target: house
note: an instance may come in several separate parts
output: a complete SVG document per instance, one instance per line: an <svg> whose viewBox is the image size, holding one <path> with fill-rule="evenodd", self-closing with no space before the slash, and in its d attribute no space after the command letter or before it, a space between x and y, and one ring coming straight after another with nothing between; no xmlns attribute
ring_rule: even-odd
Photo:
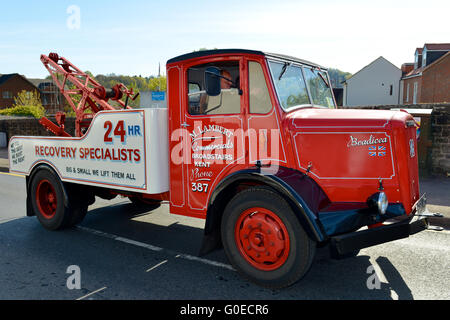
<svg viewBox="0 0 450 320"><path fill-rule="evenodd" d="M52 80L44 79L27 79L32 83L39 89L40 94L43 107L46 109L47 114L51 115L55 114L59 111L64 111L65 99L61 93L58 87Z"/></svg>
<svg viewBox="0 0 450 320"><path fill-rule="evenodd" d="M29 79L17 73L0 75L0 109L13 107L14 102L14 98L23 90L30 92L37 91L40 95L42 104L48 114L51 115L59 111L64 111L64 106L65 100L58 87L54 84L52 80L42 79Z"/></svg>
<svg viewBox="0 0 450 320"><path fill-rule="evenodd" d="M334 87L332 88L335 99L337 106L343 106L343 93L344 89L342 87L336 88Z"/></svg>
<svg viewBox="0 0 450 320"><path fill-rule="evenodd" d="M9 108L13 106L14 102L14 98L17 94L23 90L31 92L34 91L39 91L37 87L23 76L16 73L11 74L0 75L0 109Z"/></svg>
<svg viewBox="0 0 450 320"><path fill-rule="evenodd" d="M382 56L381 56L343 82L344 86L343 99L343 106L385 105L395 105L399 103L400 80L402 76L402 71L397 67Z"/></svg>
<svg viewBox="0 0 450 320"><path fill-rule="evenodd" d="M401 101L404 104L431 103L450 102L450 43L441 43L439 44L425 44L423 48L416 48L414 64L408 63L402 65L402 74L401 85L403 93Z"/></svg>

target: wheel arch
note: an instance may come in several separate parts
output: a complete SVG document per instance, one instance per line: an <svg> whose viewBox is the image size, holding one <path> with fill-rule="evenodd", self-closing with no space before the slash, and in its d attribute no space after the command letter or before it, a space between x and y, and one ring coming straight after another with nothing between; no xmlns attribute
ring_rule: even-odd
<svg viewBox="0 0 450 320"><path fill-rule="evenodd" d="M301 190L290 181L290 179L304 177L304 174L291 169L283 168L276 174L264 174L260 168L256 168L238 171L229 175L219 183L213 191L209 199L203 239L200 255L203 255L221 246L220 228L220 224L224 209L226 205L231 199L235 195L240 191L250 186L260 185L269 187L283 197L295 212L298 219L310 238L318 242L324 242L327 238L326 234L316 215L312 209L312 205L307 203L303 198Z"/></svg>

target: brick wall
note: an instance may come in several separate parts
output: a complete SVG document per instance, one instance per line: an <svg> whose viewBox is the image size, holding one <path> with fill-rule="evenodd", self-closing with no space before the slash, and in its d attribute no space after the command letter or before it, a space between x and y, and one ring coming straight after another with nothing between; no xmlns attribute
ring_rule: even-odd
<svg viewBox="0 0 450 320"><path fill-rule="evenodd" d="M420 102L421 97L422 77L423 76L417 76L412 78L404 79L403 82L403 98L402 100L404 104L411 104L413 103L414 95L414 83L417 83L417 85L416 102ZM409 92L408 89L408 84L409 86Z"/></svg>
<svg viewBox="0 0 450 320"><path fill-rule="evenodd" d="M450 102L450 55L448 54L432 64L427 68L423 71L422 80L421 96L419 101L422 103L438 102Z"/></svg>
<svg viewBox="0 0 450 320"><path fill-rule="evenodd" d="M46 131L44 127L39 123L37 119L30 117L8 117L0 116L0 132L6 132L8 141L13 136L53 136L53 133ZM68 133L73 135L75 130L75 118L67 118L65 124L65 129ZM50 120L56 124L56 121L54 117L48 117Z"/></svg>
<svg viewBox="0 0 450 320"><path fill-rule="evenodd" d="M444 106L435 106L432 116L432 128L433 140L432 157L433 173L445 175L449 176L450 172L450 104Z"/></svg>
<svg viewBox="0 0 450 320"><path fill-rule="evenodd" d="M429 152L429 164L428 173L433 175L448 176L450 175L450 103L437 103L433 104L398 105L372 106L351 107L353 108L364 109L375 109L388 110L394 108L417 109L433 109L430 120L431 120L431 143L432 145Z"/></svg>

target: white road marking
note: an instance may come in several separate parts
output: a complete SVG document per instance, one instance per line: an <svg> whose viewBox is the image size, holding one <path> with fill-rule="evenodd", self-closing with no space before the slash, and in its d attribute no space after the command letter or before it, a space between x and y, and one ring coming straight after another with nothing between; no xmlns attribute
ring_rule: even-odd
<svg viewBox="0 0 450 320"><path fill-rule="evenodd" d="M108 287L105 287L101 288L90 293L75 300L81 300L92 295L101 291L105 290Z"/></svg>
<svg viewBox="0 0 450 320"><path fill-rule="evenodd" d="M117 236L117 237L114 238L114 240L120 241L125 243L141 247L154 251L162 251L165 249L148 244L144 243L129 239Z"/></svg>
<svg viewBox="0 0 450 320"><path fill-rule="evenodd" d="M145 271L148 272L149 272L164 264L168 262L168 260L165 260L159 263L147 270Z"/></svg>
<svg viewBox="0 0 450 320"><path fill-rule="evenodd" d="M230 265L226 264L211 260L205 259L190 255L186 254L179 254L179 257L188 260L195 261L210 265L212 266L224 268L233 271L237 271Z"/></svg>
<svg viewBox="0 0 450 320"><path fill-rule="evenodd" d="M191 255L177 252L159 247L137 241L130 239L107 233L93 229L80 226L75 227L82 231L88 232L95 235L111 239L132 245L144 248L152 251L161 252L180 258L187 260L194 261L209 265L226 269L232 271L236 271L231 265L207 259L201 258Z"/></svg>

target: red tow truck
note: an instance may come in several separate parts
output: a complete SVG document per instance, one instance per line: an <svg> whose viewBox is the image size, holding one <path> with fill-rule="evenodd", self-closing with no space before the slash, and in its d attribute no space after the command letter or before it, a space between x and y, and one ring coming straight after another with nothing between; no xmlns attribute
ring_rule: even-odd
<svg viewBox="0 0 450 320"><path fill-rule="evenodd" d="M44 227L52 231L79 224L97 196L108 200L121 194L136 203L169 202L170 213L206 219L200 255L222 246L229 260L237 271L253 282L269 288L279 288L291 285L303 277L311 266L317 247L328 245L334 258L355 255L363 248L407 237L428 227L425 211L426 198L419 193L416 123L410 113L399 111L337 109L326 67L311 62L284 55L237 49L195 51L167 61L167 109L132 109L127 102L137 96L123 84L106 89L63 57L53 54L41 56L41 60L76 113L75 134L65 132L65 114L57 114L57 125L44 117L40 121L55 137L12 137L10 143L10 171L27 176L27 216L36 216Z"/></svg>

